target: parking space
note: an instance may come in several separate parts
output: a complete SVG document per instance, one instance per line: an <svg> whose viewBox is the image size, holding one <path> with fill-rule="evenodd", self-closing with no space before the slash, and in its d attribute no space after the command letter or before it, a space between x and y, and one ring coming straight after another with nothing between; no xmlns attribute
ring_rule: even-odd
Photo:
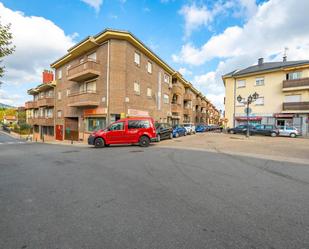
<svg viewBox="0 0 309 249"><path fill-rule="evenodd" d="M275 160L296 162L309 164L309 155L308 151L309 145L309 139L299 138L280 137L258 136L251 136L247 138L243 135L228 134L216 132L208 132L204 133L198 133L195 135L188 136L175 139L162 141L158 146L176 148L182 148L198 150L203 150L231 154L245 155L262 158L266 158Z"/></svg>

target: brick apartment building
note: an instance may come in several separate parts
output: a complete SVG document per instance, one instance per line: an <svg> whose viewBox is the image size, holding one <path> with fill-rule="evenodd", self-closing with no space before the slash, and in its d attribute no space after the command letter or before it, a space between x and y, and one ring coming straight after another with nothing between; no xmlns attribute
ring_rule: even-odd
<svg viewBox="0 0 309 249"><path fill-rule="evenodd" d="M198 91L177 72L168 65L134 36L130 32L111 30L107 29L97 35L88 37L68 50L68 53L50 65L55 70L55 79L52 71L43 71L43 83L35 88L28 90L28 94L33 95L33 100L26 103L28 123L32 124L34 128L34 139L39 140L64 140L85 140L93 130L105 127L112 122L124 117L133 116L151 116L157 121L175 124L187 122L215 124L219 122L220 115L218 111L203 94Z"/></svg>

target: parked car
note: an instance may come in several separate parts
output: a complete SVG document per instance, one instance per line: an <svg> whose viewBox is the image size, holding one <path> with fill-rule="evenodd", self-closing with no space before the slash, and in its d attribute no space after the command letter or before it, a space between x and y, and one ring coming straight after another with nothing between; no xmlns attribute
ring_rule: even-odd
<svg viewBox="0 0 309 249"><path fill-rule="evenodd" d="M104 130L99 130L90 135L88 139L88 144L97 147L101 147L108 146L112 144L134 144L138 143L140 146L145 147L149 146L150 142L156 141L156 129L152 118L126 118L117 121L113 123Z"/></svg>
<svg viewBox="0 0 309 249"><path fill-rule="evenodd" d="M282 136L289 136L293 138L297 137L297 136L301 135L299 131L296 127L280 127L279 130L279 135Z"/></svg>
<svg viewBox="0 0 309 249"><path fill-rule="evenodd" d="M247 125L239 125L234 128L232 128L228 129L228 133L233 134L245 134L247 131ZM251 135L253 128L254 130L254 126L253 125L249 125L249 131Z"/></svg>
<svg viewBox="0 0 309 249"><path fill-rule="evenodd" d="M172 139L173 137L173 129L171 125L167 123L156 123L155 126L156 127L157 141L158 142L164 139Z"/></svg>
<svg viewBox="0 0 309 249"><path fill-rule="evenodd" d="M196 128L194 124L190 123L186 123L183 125L187 132L187 134L191 134L189 135L194 134L196 133L195 128Z"/></svg>
<svg viewBox="0 0 309 249"><path fill-rule="evenodd" d="M195 130L197 130L195 131L200 133L201 132L205 132L206 130L206 126L202 124L198 124L200 125L197 125Z"/></svg>
<svg viewBox="0 0 309 249"><path fill-rule="evenodd" d="M185 136L187 135L187 131L183 126L179 125L175 125L174 127L173 125L173 137L177 137L176 138L180 136Z"/></svg>
<svg viewBox="0 0 309 249"><path fill-rule="evenodd" d="M252 134L256 134L270 136L275 137L279 135L279 130L276 126L272 125L258 125L254 127L253 128L251 132Z"/></svg>

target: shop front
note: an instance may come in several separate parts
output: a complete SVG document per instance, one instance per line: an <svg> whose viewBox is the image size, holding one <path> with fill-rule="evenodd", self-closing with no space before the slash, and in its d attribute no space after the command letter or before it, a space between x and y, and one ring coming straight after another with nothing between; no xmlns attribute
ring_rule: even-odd
<svg viewBox="0 0 309 249"><path fill-rule="evenodd" d="M107 117L106 119L107 113L107 109L105 108L95 108L93 109L85 109L83 113L83 128L83 132L80 132L80 137L85 141L87 140L89 135L93 132L101 129L105 129L107 126Z"/></svg>
<svg viewBox="0 0 309 249"><path fill-rule="evenodd" d="M262 118L261 116L249 116L248 118L245 116L237 116L239 117L235 117L236 125L236 126L241 125L245 125L249 120L249 124L252 125L256 126L257 125L261 124Z"/></svg>

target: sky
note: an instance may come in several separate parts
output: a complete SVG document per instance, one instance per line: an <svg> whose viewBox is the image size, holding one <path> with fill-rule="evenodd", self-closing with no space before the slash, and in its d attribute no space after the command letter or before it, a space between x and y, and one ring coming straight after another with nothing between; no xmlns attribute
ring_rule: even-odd
<svg viewBox="0 0 309 249"><path fill-rule="evenodd" d="M250 66L257 63L258 58L263 57L265 61L281 61L285 48L287 48L288 60L309 59L309 0L303 0L287 0L109 0L72 0L68 1L58 0L0 0L0 23L5 24L11 23L11 30L16 51L0 63L6 67L5 77L0 80L4 83L0 88L0 103L20 106L32 97L27 95L27 90L34 87L42 82L42 71L49 68L51 63L65 54L67 49L87 36L96 34L106 28L110 28L130 31L141 40L172 67L179 72L219 108L223 110L224 86L221 78L225 73Z"/></svg>

